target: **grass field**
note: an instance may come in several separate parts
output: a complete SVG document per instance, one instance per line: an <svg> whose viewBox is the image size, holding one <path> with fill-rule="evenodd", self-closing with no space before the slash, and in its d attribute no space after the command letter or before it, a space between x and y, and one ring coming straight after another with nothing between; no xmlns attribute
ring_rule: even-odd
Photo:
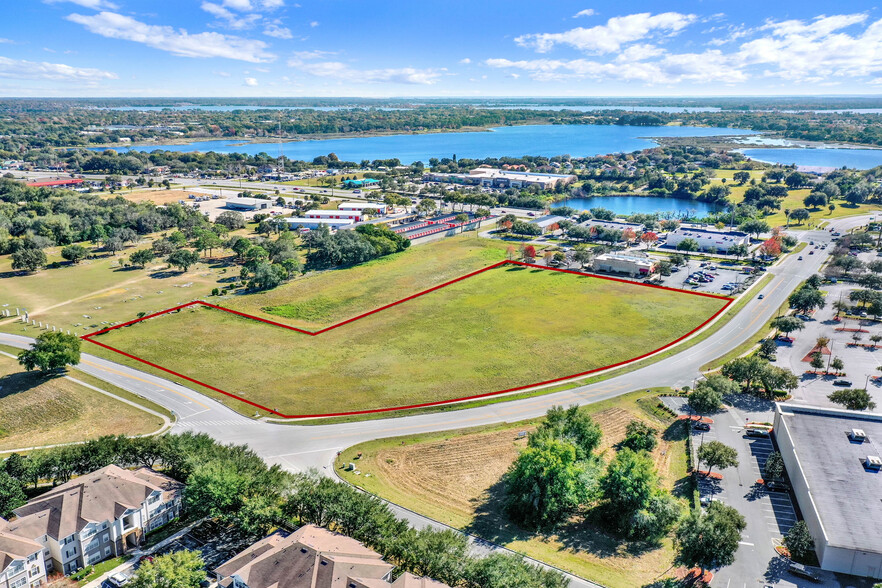
<svg viewBox="0 0 882 588"><path fill-rule="evenodd" d="M285 414L319 414L390 407L453 399L517 387L598 368L645 354L667 344L697 327L726 304L724 300L545 270L506 266L488 271L312 338L307 336L212 309L191 308L101 335L96 340ZM374 271L388 279L356 281L357 272L373 273L369 267L355 268L355 276L344 271L319 275L306 291L327 305L294 306L289 320L303 326L328 323L359 312L368 299L372 310L391 295L397 299L415 292L396 288L394 278L402 268L392 262L375 266ZM119 361L124 357L102 349L101 354ZM245 410L244 404L224 398L234 409ZM410 265L408 275L412 287L417 276Z"/></svg>
<svg viewBox="0 0 882 588"><path fill-rule="evenodd" d="M32 319L82 334L98 329L112 322L120 322L134 318L140 312L158 311L193 299L206 297L213 287L223 286L222 279L238 274L238 269L229 267L224 263L199 263L185 273L169 270L166 263L159 261L148 264L147 268L124 268L122 264L134 250L148 247L150 240L145 240L140 245L128 247L117 255L97 254L95 258L71 266L61 258L58 247L46 250L49 263L59 262L61 266L42 270L31 274L13 273L9 256L0 257L0 303L14 312L14 308L27 309ZM0 330L33 336L39 333L38 327L27 327L10 319L0 322Z"/></svg>
<svg viewBox="0 0 882 588"><path fill-rule="evenodd" d="M338 473L347 481L417 512L506 546L612 588L640 586L651 581L670 567L673 557L670 540L655 548L647 548L617 540L589 522L574 521L553 534L533 534L518 528L508 521L501 512L502 476L527 442L517 434L531 431L539 421L527 421L466 430L384 439L365 443L343 451L336 463ZM687 465L684 436L670 419L655 411L643 410L643 404L652 409L654 394L641 391L587 406L604 433L601 449L606 460L614 454L612 447L624 438L626 424L636 417L665 432L653 456L664 485L679 492L686 489ZM358 473L345 471L345 465L354 462Z"/></svg>
<svg viewBox="0 0 882 588"><path fill-rule="evenodd" d="M34 372L24 372L16 360L0 354L0 451L19 448L88 440L110 434L134 435L154 432L163 426L162 419L65 378L45 378ZM138 402L158 412L168 412L113 386L96 380L86 374L72 370L70 375L78 380L124 398Z"/></svg>

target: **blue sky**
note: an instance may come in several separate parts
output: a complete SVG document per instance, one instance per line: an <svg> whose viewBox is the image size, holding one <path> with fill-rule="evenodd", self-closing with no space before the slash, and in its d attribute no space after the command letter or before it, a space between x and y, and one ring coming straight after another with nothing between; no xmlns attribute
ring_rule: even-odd
<svg viewBox="0 0 882 588"><path fill-rule="evenodd" d="M813 94L882 94L882 10L859 2L781 1L624 2L487 0L469 1L257 0L4 0L0 36L0 96L613 96Z"/></svg>

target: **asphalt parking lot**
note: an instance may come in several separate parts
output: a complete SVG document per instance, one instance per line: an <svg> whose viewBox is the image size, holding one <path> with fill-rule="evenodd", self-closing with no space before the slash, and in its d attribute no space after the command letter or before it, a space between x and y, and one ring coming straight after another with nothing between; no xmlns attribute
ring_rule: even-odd
<svg viewBox="0 0 882 588"><path fill-rule="evenodd" d="M703 262L696 260L689 260L686 264L670 275L661 278L660 284L670 287L726 295L733 295L740 291L749 275L742 273L741 266L722 266L715 263L710 263L701 268ZM696 272L705 272L714 276L710 282L699 282L695 284L687 283L687 279Z"/></svg>

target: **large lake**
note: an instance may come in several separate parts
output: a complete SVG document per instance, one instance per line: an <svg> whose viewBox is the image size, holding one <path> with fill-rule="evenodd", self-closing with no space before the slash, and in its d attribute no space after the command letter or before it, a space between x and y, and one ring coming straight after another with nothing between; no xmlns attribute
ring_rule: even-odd
<svg viewBox="0 0 882 588"><path fill-rule="evenodd" d="M317 156L335 153L340 160L351 161L398 158L402 163L409 164L415 161L426 163L433 157L479 158L528 155L549 156L568 154L575 157L637 151L655 146L655 142L646 137L722 136L755 134L753 131L727 128L670 126L644 127L606 125L531 125L494 128L488 132L433 133L287 142L282 144L283 154L290 159L310 161ZM151 151L155 150L258 154L263 152L276 157L279 152L279 143L245 143L228 140L215 140L173 145L137 145L115 149L124 152L130 150ZM99 152L103 148L92 148Z"/></svg>
<svg viewBox="0 0 882 588"><path fill-rule="evenodd" d="M720 208L706 202L672 198L625 196L598 196L594 197L571 199L554 204L558 206L568 206L578 210L587 210L598 207L611 210L621 216L641 213L650 214L658 213L662 218L704 217L711 213L719 211Z"/></svg>
<svg viewBox="0 0 882 588"><path fill-rule="evenodd" d="M745 149L739 150L746 156L761 161L780 164L828 168L837 168L846 167L860 169L868 169L882 165L882 149L866 149L802 148L770 148L768 149Z"/></svg>

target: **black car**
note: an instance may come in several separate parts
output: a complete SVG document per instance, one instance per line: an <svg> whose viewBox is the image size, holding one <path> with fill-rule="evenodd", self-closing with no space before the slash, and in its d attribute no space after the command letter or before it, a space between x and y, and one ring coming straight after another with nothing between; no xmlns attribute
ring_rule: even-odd
<svg viewBox="0 0 882 588"><path fill-rule="evenodd" d="M842 379L838 380L835 380L833 383L834 386L838 386L849 387L853 385L851 381L850 381Z"/></svg>
<svg viewBox="0 0 882 588"><path fill-rule="evenodd" d="M709 431L712 429L711 428L710 424L703 422L699 421L694 423L693 428L694 430L701 431Z"/></svg>
<svg viewBox="0 0 882 588"><path fill-rule="evenodd" d="M781 492L787 492L791 489L789 485L785 483L776 481L770 481L765 483L766 489L770 491Z"/></svg>
<svg viewBox="0 0 882 588"><path fill-rule="evenodd" d="M792 563L787 570L792 574L799 577L804 578L816 583L821 583L821 577L815 568L796 563Z"/></svg>

